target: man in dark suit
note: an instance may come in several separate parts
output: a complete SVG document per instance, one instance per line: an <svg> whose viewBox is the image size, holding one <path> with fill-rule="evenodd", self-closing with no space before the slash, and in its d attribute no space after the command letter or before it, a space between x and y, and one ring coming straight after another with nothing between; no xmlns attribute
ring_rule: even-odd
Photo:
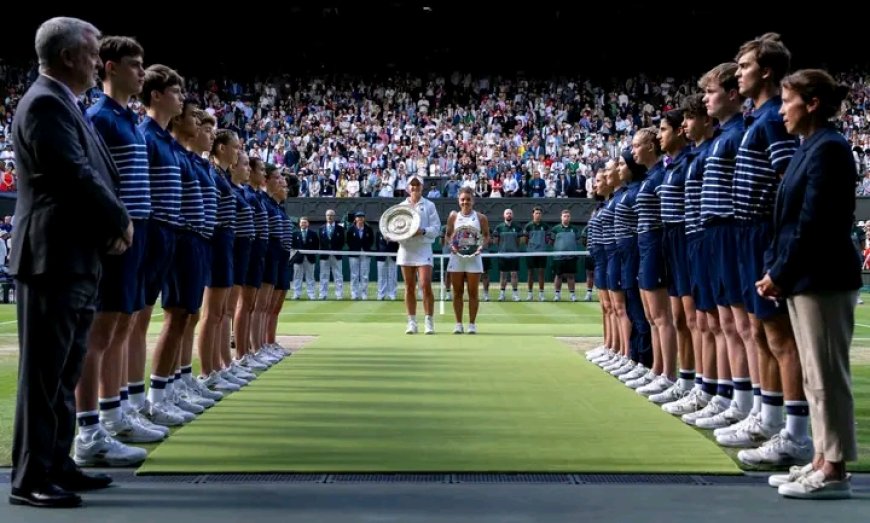
<svg viewBox="0 0 870 523"><path fill-rule="evenodd" d="M316 254L304 254L296 253L292 259L293 267L293 300L298 299L301 293L303 274L305 278L307 289L307 293L309 300L315 300L314 265L316 261ZM307 217L301 217L299 221L299 229L293 232L293 248L300 250L319 250L319 242L318 235L309 229L309 222Z"/></svg>
<svg viewBox="0 0 870 523"><path fill-rule="evenodd" d="M346 239L349 252L371 252L374 248L374 233L371 227L365 223L365 212L359 211L354 214L354 225L349 228L346 235ZM370 261L369 256L349 256L349 264L351 276L351 300L359 299L366 300L370 268Z"/></svg>
<svg viewBox="0 0 870 523"><path fill-rule="evenodd" d="M327 297L328 285L331 271L335 287L335 296L337 300L343 299L343 279L342 260L340 255L321 255L320 262L320 299L324 301ZM343 226L335 221L336 211L329 208L326 212L326 223L319 229L319 244L323 250L343 251L345 243L345 230Z"/></svg>
<svg viewBox="0 0 870 523"><path fill-rule="evenodd" d="M127 212L113 189L120 177L107 148L85 118L79 97L92 87L99 64L99 31L87 22L70 18L56 18L46 21L36 32L36 47L41 74L19 103L13 129L20 183L15 215L18 219L9 268L18 284L19 377L13 447L13 470L10 503L46 507L77 507L82 499L70 491L104 487L112 481L106 476L84 475L69 458L75 425L74 393L86 351L86 338L94 313L94 302L101 273L101 253L122 254L132 242L133 228Z"/></svg>

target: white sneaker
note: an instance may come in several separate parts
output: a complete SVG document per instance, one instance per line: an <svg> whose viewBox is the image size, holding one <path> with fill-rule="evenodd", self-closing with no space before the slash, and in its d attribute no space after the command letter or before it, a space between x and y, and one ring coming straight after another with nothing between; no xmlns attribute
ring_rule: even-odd
<svg viewBox="0 0 870 523"><path fill-rule="evenodd" d="M738 409L735 403L732 400L732 404L723 412L707 418L700 418L695 421L695 426L699 428L708 430L726 427L737 423L746 418L748 414Z"/></svg>
<svg viewBox="0 0 870 523"><path fill-rule="evenodd" d="M801 477L807 475L813 472L813 467L812 462L804 466L792 466L787 474L777 474L771 475L768 479L769 486L776 488L784 484L797 481Z"/></svg>
<svg viewBox="0 0 870 523"><path fill-rule="evenodd" d="M713 433L716 437L735 432L742 429L752 423L761 423L761 416L760 411L756 413L751 413L745 418L732 425L715 429Z"/></svg>
<svg viewBox="0 0 870 523"><path fill-rule="evenodd" d="M124 443L151 443L161 441L165 438L163 431L150 430L137 422L136 418L132 418L123 413L120 420L116 421L100 421L106 432L115 439Z"/></svg>
<svg viewBox="0 0 870 523"><path fill-rule="evenodd" d="M490 297L488 292L484 292L482 296L484 302L488 302L490 301Z"/></svg>
<svg viewBox="0 0 870 523"><path fill-rule="evenodd" d="M408 334L416 334L418 331L417 322L414 320L409 320L407 326L405 333Z"/></svg>
<svg viewBox="0 0 870 523"><path fill-rule="evenodd" d="M539 302L544 302L545 300L545 295L543 292L539 292Z"/></svg>
<svg viewBox="0 0 870 523"><path fill-rule="evenodd" d="M738 459L743 463L749 465L770 465L775 466L798 465L804 465L812 460L814 451L812 441L809 437L802 441L793 440L787 430L783 429L760 447L756 449L745 449L738 452Z"/></svg>
<svg viewBox="0 0 870 523"><path fill-rule="evenodd" d="M151 403L147 412L146 415L151 422L155 424L170 427L183 425L185 422L185 417L180 415L175 412L175 409L171 409L169 404L165 401L155 403Z"/></svg>
<svg viewBox="0 0 870 523"><path fill-rule="evenodd" d="M691 390L687 390L682 387L679 382L675 382L673 385L664 391L658 393L652 394L648 396L649 401L658 405L662 405L678 401L690 393Z"/></svg>
<svg viewBox="0 0 870 523"><path fill-rule="evenodd" d="M602 345L585 353L586 358L588 361L592 361L608 352L608 349Z"/></svg>
<svg viewBox="0 0 870 523"><path fill-rule="evenodd" d="M196 391L201 397L209 399L216 402L221 400L223 398L223 394L221 392L208 389L208 387L204 385L202 380L197 378L192 380L188 385L189 388Z"/></svg>
<svg viewBox="0 0 870 523"><path fill-rule="evenodd" d="M504 291L500 291L498 298L498 301L502 302L505 301L505 293Z"/></svg>
<svg viewBox="0 0 870 523"><path fill-rule="evenodd" d="M467 332L469 335L474 335L477 333L476 329L476 325L473 323L469 323L468 327Z"/></svg>
<svg viewBox="0 0 870 523"><path fill-rule="evenodd" d="M591 291L587 291L585 297L585 301L587 302L591 302L592 300L592 293Z"/></svg>
<svg viewBox="0 0 870 523"><path fill-rule="evenodd" d="M528 292L526 301L533 301L533 294L532 292Z"/></svg>
<svg viewBox="0 0 870 523"><path fill-rule="evenodd" d="M229 372L238 378L249 382L257 378L257 375L244 368L237 360L234 360L229 368Z"/></svg>
<svg viewBox="0 0 870 523"><path fill-rule="evenodd" d="M740 429L717 436L716 440L719 445L725 447L746 448L757 447L772 438L780 432L782 425L774 427L770 427L762 423L761 416L749 416L750 421Z"/></svg>
<svg viewBox="0 0 870 523"><path fill-rule="evenodd" d="M640 364L636 364L633 369L629 372L619 376L619 380L624 383L630 381L635 380L647 374L649 371L644 365Z"/></svg>
<svg viewBox="0 0 870 523"><path fill-rule="evenodd" d="M709 402L702 397L702 390L693 388L689 393L680 400L662 405L662 410L670 414L677 416L681 416L699 411L706 407Z"/></svg>
<svg viewBox="0 0 870 523"><path fill-rule="evenodd" d="M778 493L784 497L800 499L824 499L828 500L841 499L850 499L852 496L851 481L851 475L847 474L845 480L830 480L826 479L823 471L813 471L800 477L795 481L778 486Z"/></svg>
<svg viewBox="0 0 870 523"><path fill-rule="evenodd" d="M141 411L136 407L131 404L129 409L125 411L125 415L133 420L140 425L150 430L159 432L166 438L171 432L168 427L152 423L143 413L150 409L150 405L146 399L144 404L141 407Z"/></svg>
<svg viewBox="0 0 870 523"><path fill-rule="evenodd" d="M598 355L593 357L590 361L593 363L598 364L611 359L615 356L615 352L611 349L606 348L603 352Z"/></svg>
<svg viewBox="0 0 870 523"><path fill-rule="evenodd" d="M125 445L111 437L101 426L93 433L84 437L80 434L74 439L74 461L79 466L96 466L117 467L130 466L142 462L146 457L148 452L144 449Z"/></svg>
<svg viewBox="0 0 870 523"><path fill-rule="evenodd" d="M513 301L515 302L519 302L520 300L519 294L516 292L514 292L512 296Z"/></svg>
<svg viewBox="0 0 870 523"><path fill-rule="evenodd" d="M682 421L690 425L695 425L698 419L712 417L727 410L731 403L726 404L721 396L714 396L704 408L698 411L686 414L681 417Z"/></svg>
<svg viewBox="0 0 870 523"><path fill-rule="evenodd" d="M618 377L631 372L634 368L636 364L633 360L628 360L623 365L617 368L610 371L610 374L615 377Z"/></svg>
<svg viewBox="0 0 870 523"><path fill-rule="evenodd" d="M667 390L673 386L673 382L664 375L661 375L648 385L639 388L635 391L641 395L647 397L654 394L658 394Z"/></svg>
<svg viewBox="0 0 870 523"><path fill-rule="evenodd" d="M427 316L424 321L424 334L430 335L435 333L434 326L434 322L432 317L431 316Z"/></svg>
<svg viewBox="0 0 870 523"><path fill-rule="evenodd" d="M463 327L462 323L457 323L453 331L453 334L463 334Z"/></svg>
<svg viewBox="0 0 870 523"><path fill-rule="evenodd" d="M241 364L245 367L253 371L262 371L267 369L268 365L258 361L250 354L246 354L241 360Z"/></svg>
<svg viewBox="0 0 870 523"><path fill-rule="evenodd" d="M642 387L649 385L660 377L650 370L650 371L638 378L626 382L626 386L632 390L636 390Z"/></svg>
<svg viewBox="0 0 870 523"><path fill-rule="evenodd" d="M573 304L573 302L577 302L577 298L575 293L571 292L573 293L570 293L570 300Z"/></svg>
<svg viewBox="0 0 870 523"><path fill-rule="evenodd" d="M219 371L219 376L224 380L232 384L237 385L241 387L247 385L247 381L241 379L235 376L226 368Z"/></svg>
<svg viewBox="0 0 870 523"><path fill-rule="evenodd" d="M561 293L557 292L553 294L555 295L554 296L553 301L555 302L559 302L560 300L560 294Z"/></svg>
<svg viewBox="0 0 870 523"><path fill-rule="evenodd" d="M602 369L606 372L610 372L619 368L626 364L629 360L620 354L618 357L613 358L604 365L602 365Z"/></svg>
<svg viewBox="0 0 870 523"><path fill-rule="evenodd" d="M222 393L234 392L240 390L240 386L229 382L223 379L217 371L213 371L208 377L202 378L198 378L202 384L209 388Z"/></svg>

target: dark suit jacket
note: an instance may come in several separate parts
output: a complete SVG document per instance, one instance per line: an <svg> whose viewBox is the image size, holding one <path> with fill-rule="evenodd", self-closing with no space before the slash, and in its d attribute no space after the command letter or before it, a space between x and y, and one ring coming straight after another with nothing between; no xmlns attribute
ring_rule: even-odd
<svg viewBox="0 0 870 523"><path fill-rule="evenodd" d="M319 239L317 234L312 229L308 228L305 235L302 234L302 230L297 228L293 233L293 248L300 250L319 250ZM297 264L301 264L303 261L303 255L297 253L291 263ZM315 263L317 254L305 254L304 258L311 263Z"/></svg>
<svg viewBox="0 0 870 523"><path fill-rule="evenodd" d="M773 281L782 291L784 296L810 292L830 292L855 290L861 287L861 259L852 242L851 233L855 209L854 182L856 178L856 168L849 145L843 136L832 128L824 128L809 137L799 148L787 168L777 194L774 217L774 238L766 256L766 267Z"/></svg>
<svg viewBox="0 0 870 523"><path fill-rule="evenodd" d="M18 170L18 194L15 213L17 230L13 236L10 272L20 278L44 274L59 276L74 275L99 276L101 254L112 240L122 236L129 223L127 212L114 190L119 174L103 141L85 119L81 111L61 85L41 75L21 99L13 124L16 163Z"/></svg>
<svg viewBox="0 0 870 523"><path fill-rule="evenodd" d="M374 234L372 229L367 223L364 227L363 235L362 239L359 238L356 225L352 225L348 227L346 235L346 243L348 247L348 251L374 251Z"/></svg>
<svg viewBox="0 0 870 523"><path fill-rule="evenodd" d="M346 233L344 227L336 222L335 224L331 241L327 232L327 225L321 226L318 232L320 244L323 250L332 250L339 251L343 250L345 243L345 237ZM336 259L341 259L341 257L337 255Z"/></svg>

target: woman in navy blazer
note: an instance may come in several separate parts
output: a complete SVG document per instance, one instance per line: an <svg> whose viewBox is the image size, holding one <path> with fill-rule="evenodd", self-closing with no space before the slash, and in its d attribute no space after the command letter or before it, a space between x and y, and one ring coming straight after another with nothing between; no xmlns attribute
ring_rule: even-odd
<svg viewBox="0 0 870 523"><path fill-rule="evenodd" d="M771 477L770 482L784 496L810 499L851 497L851 489L844 463L858 459L849 363L849 349L854 328L854 310L857 290L861 287L861 261L850 237L855 208L854 185L856 170L848 141L828 123L839 111L847 89L837 85L827 72L820 70L801 70L782 80L782 113L787 132L803 137L802 144L788 166L778 191L774 215L774 238L765 260L766 274L756 285L760 295L773 299L786 299L803 367L803 383L809 404L815 450L813 462L802 468L793 467L791 473Z"/></svg>

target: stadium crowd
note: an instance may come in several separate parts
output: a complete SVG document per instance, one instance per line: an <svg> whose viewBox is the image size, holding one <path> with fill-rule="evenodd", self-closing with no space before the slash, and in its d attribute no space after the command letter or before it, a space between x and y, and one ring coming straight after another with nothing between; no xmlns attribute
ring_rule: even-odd
<svg viewBox="0 0 870 523"><path fill-rule="evenodd" d="M369 78L294 78L287 76L244 82L234 79L191 79L187 91L221 126L237 132L250 156L287 169L290 197L355 197L404 195L408 178L416 173L429 181L426 196L455 198L461 186L470 186L478 197L591 197L592 174L627 146L636 129L658 124L663 113L680 105L686 95L696 92L697 79L634 76L609 85L596 85L586 78L534 79L477 76L456 71L448 76L430 75L424 78L408 74ZM861 181L856 186L857 195L870 195L870 165L863 152L870 147L870 76L860 73L843 73L837 78L852 88L838 126L851 142ZM18 99L37 75L35 66L15 67L0 63L0 123L0 192L15 191L15 168L9 133ZM136 99L130 104L142 120L146 109ZM100 97L100 88L95 86L87 96L93 102Z"/></svg>

